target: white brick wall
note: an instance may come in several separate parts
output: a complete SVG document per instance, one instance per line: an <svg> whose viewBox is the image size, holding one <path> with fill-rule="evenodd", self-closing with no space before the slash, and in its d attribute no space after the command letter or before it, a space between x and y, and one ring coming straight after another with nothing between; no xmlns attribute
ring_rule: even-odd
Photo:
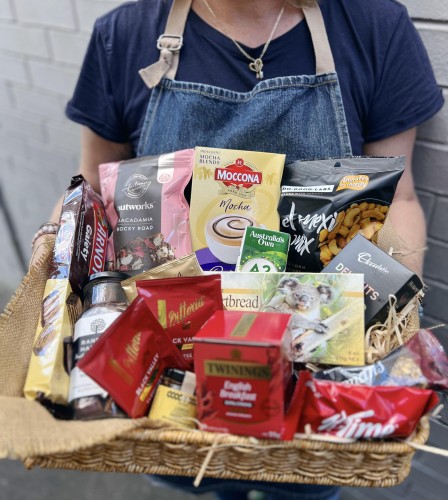
<svg viewBox="0 0 448 500"><path fill-rule="evenodd" d="M51 30L49 33L52 50L52 54L55 62L75 65L79 65L83 59L90 38L88 34L81 34L77 32L64 32Z"/></svg>
<svg viewBox="0 0 448 500"><path fill-rule="evenodd" d="M75 0L77 14L79 21L79 26L82 31L88 31L90 32L96 19L107 11L111 10L122 2L114 0L97 0L93 1L89 0Z"/></svg>
<svg viewBox="0 0 448 500"><path fill-rule="evenodd" d="M14 14L12 8L12 3L8 0L0 0L0 19L9 20L13 20L14 18Z"/></svg>
<svg viewBox="0 0 448 500"><path fill-rule="evenodd" d="M122 2L118 0L0 0L0 185L14 219L22 248L28 259L30 252L30 241L35 231L51 211L55 201L68 185L70 178L77 170L79 155L79 128L65 119L64 112L66 101L71 95L93 24L96 18ZM425 281L429 288L426 303L427 324L448 323L448 217L448 103L439 114L420 128L414 163L416 186L428 219L428 246ZM402 0L414 19L430 55L438 81L448 99L448 0ZM428 480L428 475L417 468L417 479L409 478L402 489L368 490L354 491L355 496L346 498L390 498L438 498L438 491L446 491L447 479L442 473ZM18 259L10 242L4 214L0 212L0 289L14 289L22 275Z"/></svg>
<svg viewBox="0 0 448 500"><path fill-rule="evenodd" d="M30 60L29 63L30 76L33 87L37 88L44 91L49 91L60 94L69 97L73 92L79 72L78 68L69 65L55 64L54 61L50 61Z"/></svg>
<svg viewBox="0 0 448 500"><path fill-rule="evenodd" d="M443 86L448 86L448 67L447 63L448 31L448 22L445 24L432 24L428 22L416 22L417 27L430 56L431 60L438 83Z"/></svg>
<svg viewBox="0 0 448 500"><path fill-rule="evenodd" d="M24 84L28 84L30 82L29 78L29 74L27 70L27 63L25 58L23 55L11 54L7 52L0 52L0 79Z"/></svg>
<svg viewBox="0 0 448 500"><path fill-rule="evenodd" d="M76 29L75 13L73 8L73 4L71 0L14 0L18 21L24 24L29 23L38 25L39 27L46 26L57 28Z"/></svg>
<svg viewBox="0 0 448 500"><path fill-rule="evenodd" d="M448 296L448 263L446 256L448 249L448 219L445 212L448 207L448 104L446 104L440 113L421 127L419 131L414 163L415 178L417 190L425 208L428 221L428 249L425 261L425 281L429 289L425 298L426 324L448 323L448 312L446 306L446 300ZM443 88L444 98L448 100L448 0L403 0L415 22L430 56L439 85ZM448 327L438 331L440 338L446 337Z"/></svg>
<svg viewBox="0 0 448 500"><path fill-rule="evenodd" d="M14 214L20 241L28 259L30 254L29 244L36 229L49 215L57 199L67 187L71 176L76 173L79 160L79 127L68 121L64 114L65 106L73 91L95 18L112 9L122 2L115 0L0 0L0 182L10 209ZM16 286L22 274L9 241L3 214L0 212L0 226L2 242L0 246L0 287L12 288Z"/></svg>
<svg viewBox="0 0 448 500"><path fill-rule="evenodd" d="M49 58L49 46L45 32L45 31L40 28L28 27L12 24L4 24L2 27L2 34L0 38L0 50L10 51L14 53L45 58Z"/></svg>
<svg viewBox="0 0 448 500"><path fill-rule="evenodd" d="M407 7L411 16L416 19L422 19L440 21L448 21L448 2L445 0L401 0Z"/></svg>

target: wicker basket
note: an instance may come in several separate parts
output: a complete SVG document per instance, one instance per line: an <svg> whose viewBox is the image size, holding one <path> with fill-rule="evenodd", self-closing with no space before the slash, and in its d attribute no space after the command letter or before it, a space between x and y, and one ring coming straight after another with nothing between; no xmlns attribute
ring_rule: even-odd
<svg viewBox="0 0 448 500"><path fill-rule="evenodd" d="M412 458L415 451L411 445L403 442L384 441L344 444L298 439L282 443L266 440L255 441L249 438L195 431L136 429L106 444L72 453L61 453L50 456L29 458L24 461L26 468L35 467L91 471L145 473L169 475L198 476L206 460L210 458L203 476L225 479L258 480L262 481L372 487L390 487L401 483L409 474ZM429 435L429 420L423 418L411 442L424 445Z"/></svg>
<svg viewBox="0 0 448 500"><path fill-rule="evenodd" d="M26 276L0 319L0 428L0 457L21 458L28 468L38 467L94 471L108 471L206 477L298 483L377 487L389 487L400 483L407 477L415 450L411 443L424 444L429 436L429 424L426 418L422 419L410 443L391 441L368 441L346 444L301 439L285 442L264 440L196 431L176 430L142 418L138 422L106 420L99 422L56 422L39 404L23 400L22 393L31 351L51 253L50 248L39 264ZM414 310L400 328L403 341L412 336L418 321Z"/></svg>

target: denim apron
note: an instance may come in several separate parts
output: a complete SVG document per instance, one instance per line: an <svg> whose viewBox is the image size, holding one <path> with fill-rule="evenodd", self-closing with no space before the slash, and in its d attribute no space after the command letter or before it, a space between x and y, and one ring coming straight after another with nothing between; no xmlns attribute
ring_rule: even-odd
<svg viewBox="0 0 448 500"><path fill-rule="evenodd" d="M286 153L286 162L302 159L351 156L351 147L339 83L321 12L318 5L302 9L312 37L316 59L316 74L273 78L261 81L249 92L237 92L205 84L179 81L174 80L182 39L182 35L191 0L178 0L173 3L165 34L158 38L158 46L161 50L161 58L159 62L140 71L142 78L152 90L137 151L137 156L155 155L200 146L282 153ZM184 9L181 13L173 13L173 9ZM173 27L173 16L176 20Z"/></svg>
<svg viewBox="0 0 448 500"><path fill-rule="evenodd" d="M205 84L177 81L175 77L180 49L183 42L182 34L192 0L174 0L165 31L159 38L157 43L161 52L160 61L139 72L146 85L152 90L137 151L137 156L157 155L200 145L210 147L286 153L286 162L302 159L350 156L352 153L340 88L321 12L318 5L302 9L312 37L316 59L316 74L273 78L259 82L250 92L237 92ZM289 499L338 500L338 488L312 485L263 483L255 481L240 481L205 478L199 488L193 487L191 478L175 477L149 476L152 485L179 487L184 491L198 494L213 491L221 498L239 498L242 491L263 490L269 499Z"/></svg>

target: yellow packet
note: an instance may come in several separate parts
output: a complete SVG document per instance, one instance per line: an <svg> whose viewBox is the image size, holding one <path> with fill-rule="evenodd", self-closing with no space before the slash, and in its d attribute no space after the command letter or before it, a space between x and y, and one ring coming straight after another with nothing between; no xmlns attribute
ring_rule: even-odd
<svg viewBox="0 0 448 500"><path fill-rule="evenodd" d="M171 261L139 274L126 279L121 282L121 285L130 303L137 297L136 281L140 280L157 279L187 276L199 276L203 274L199 264L194 253L175 260Z"/></svg>
<svg viewBox="0 0 448 500"><path fill-rule="evenodd" d="M44 399L56 404L67 405L69 386L69 376L64 367L64 337L72 337L74 325L81 312L81 302L78 296L73 293L68 279L47 279L39 320L36 331L31 357L24 389L24 395L28 400Z"/></svg>
<svg viewBox="0 0 448 500"><path fill-rule="evenodd" d="M213 148L197 147L195 151L195 160L190 207L190 224L193 249L196 253L199 263L204 270L234 270L238 258L243 237L246 227L260 227L279 231L279 216L277 210L280 197L280 184L286 155L281 154Z"/></svg>

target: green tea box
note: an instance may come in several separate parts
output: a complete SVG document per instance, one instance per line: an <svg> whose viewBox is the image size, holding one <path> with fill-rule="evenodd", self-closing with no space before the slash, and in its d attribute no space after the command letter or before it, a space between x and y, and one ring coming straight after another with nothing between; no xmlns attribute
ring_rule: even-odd
<svg viewBox="0 0 448 500"><path fill-rule="evenodd" d="M258 227L246 227L236 268L238 272L283 272L286 268L287 258L290 241L290 235L286 233Z"/></svg>

